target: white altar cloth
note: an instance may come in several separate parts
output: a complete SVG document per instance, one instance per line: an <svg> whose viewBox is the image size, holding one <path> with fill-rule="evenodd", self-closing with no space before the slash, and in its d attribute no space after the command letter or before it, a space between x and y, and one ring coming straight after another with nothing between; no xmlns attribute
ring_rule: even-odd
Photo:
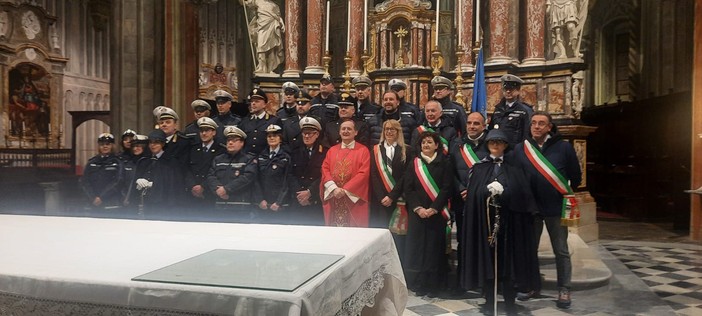
<svg viewBox="0 0 702 316"><path fill-rule="evenodd" d="M0 215L0 314L23 315L122 315L185 315L189 314L242 315L352 315L362 313L368 315L401 315L407 302L407 289L397 253L391 235L387 230L375 229L243 224L171 222L35 216ZM134 277L206 252L214 249L234 249L345 255L342 259L294 291L288 292L132 281Z"/></svg>

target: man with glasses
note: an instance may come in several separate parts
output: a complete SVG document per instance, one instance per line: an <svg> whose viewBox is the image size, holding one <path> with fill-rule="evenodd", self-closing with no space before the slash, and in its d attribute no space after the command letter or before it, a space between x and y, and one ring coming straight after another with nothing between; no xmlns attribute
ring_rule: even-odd
<svg viewBox="0 0 702 316"><path fill-rule="evenodd" d="M200 130L197 123L200 118L205 117L210 117L211 113L211 108L210 104L203 100L197 99L192 102L191 105L194 115L194 120L186 126L184 131L185 135L192 139L194 142L199 143L200 139L198 135L199 135Z"/></svg>
<svg viewBox="0 0 702 316"><path fill-rule="evenodd" d="M301 130L303 145L293 149L291 156L292 164L293 179L291 183L292 200L291 207L291 222L295 224L310 225L324 225L324 216L319 192L321 175L321 167L327 153L327 149L320 144L319 138L322 128L318 120L309 116L305 116L299 122L299 127Z"/></svg>
<svg viewBox="0 0 702 316"><path fill-rule="evenodd" d="M123 166L121 161L114 153L114 136L109 133L101 133L97 139L98 145L98 154L90 159L85 166L83 177L80 180L80 185L84 192L90 203L90 208L107 210L108 209L116 209L120 207L122 202L121 183L124 177Z"/></svg>
<svg viewBox="0 0 702 316"><path fill-rule="evenodd" d="M530 118L533 112L532 108L528 105L519 99L521 85L525 82L520 77L510 74L501 76L503 97L496 106L490 121L489 129L499 129L503 131L507 137L510 145L509 148L514 148L515 145L521 142L528 136L530 127Z"/></svg>
<svg viewBox="0 0 702 316"><path fill-rule="evenodd" d="M453 83L448 78L441 76L436 76L431 80L431 84L434 91L433 98L441 104L443 114L447 119L451 121L451 124L461 136L466 134L466 118L467 114L464 108L459 104L451 100L451 95L453 91Z"/></svg>
<svg viewBox="0 0 702 316"><path fill-rule="evenodd" d="M297 102L296 102L300 89L295 83L291 82L286 82L282 84L283 94L283 102L280 107L276 112L276 116L280 118L284 125L288 119L296 116L297 106Z"/></svg>

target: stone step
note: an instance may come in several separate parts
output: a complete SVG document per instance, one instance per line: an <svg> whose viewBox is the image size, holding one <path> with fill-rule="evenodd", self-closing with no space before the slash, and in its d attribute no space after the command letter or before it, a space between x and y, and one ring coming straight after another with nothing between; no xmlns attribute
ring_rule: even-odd
<svg viewBox="0 0 702 316"><path fill-rule="evenodd" d="M598 253L587 245L577 234L569 233L568 240L568 245L571 256L572 271L571 284L573 290L591 289L603 286L609 283L612 273L600 257ZM542 288L547 289L557 289L557 277L555 259L546 230L544 230L540 241L539 252L540 268L542 276Z"/></svg>

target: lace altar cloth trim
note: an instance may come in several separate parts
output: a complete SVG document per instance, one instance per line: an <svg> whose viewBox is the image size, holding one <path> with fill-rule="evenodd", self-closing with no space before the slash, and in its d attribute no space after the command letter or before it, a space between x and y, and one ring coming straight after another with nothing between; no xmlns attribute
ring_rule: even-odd
<svg viewBox="0 0 702 316"><path fill-rule="evenodd" d="M133 307L107 304L100 304L71 301L51 300L7 293L0 293L0 316L8 315L19 316L30 315L34 316L76 315L104 315L108 316L115 315L146 316L147 315L170 316L193 315L218 315L214 314L190 312L162 309Z"/></svg>
<svg viewBox="0 0 702 316"><path fill-rule="evenodd" d="M343 302L340 310L336 314L336 316L354 316L359 315L365 306L373 307L375 303L375 297L384 285L384 276L386 273L386 266L384 265L377 270L373 272L370 278L363 282L356 292Z"/></svg>

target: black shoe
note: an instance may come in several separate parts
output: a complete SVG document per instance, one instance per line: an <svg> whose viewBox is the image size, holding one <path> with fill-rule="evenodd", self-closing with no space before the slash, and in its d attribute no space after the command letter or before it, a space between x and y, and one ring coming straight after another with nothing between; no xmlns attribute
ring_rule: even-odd
<svg viewBox="0 0 702 316"><path fill-rule="evenodd" d="M518 292L517 295L517 300L522 301L527 301L530 299L535 298L540 296L540 294L539 292L535 290L532 290L528 292Z"/></svg>
<svg viewBox="0 0 702 316"><path fill-rule="evenodd" d="M571 307L571 298L569 289L565 288L561 288L563 289L560 289L558 298L557 303L557 307L563 309L567 309Z"/></svg>

